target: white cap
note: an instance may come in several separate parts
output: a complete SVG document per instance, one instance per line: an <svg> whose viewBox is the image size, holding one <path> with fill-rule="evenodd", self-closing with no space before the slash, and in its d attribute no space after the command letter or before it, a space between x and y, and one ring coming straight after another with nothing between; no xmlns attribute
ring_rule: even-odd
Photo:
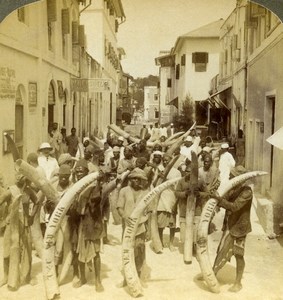
<svg viewBox="0 0 283 300"><path fill-rule="evenodd" d="M163 156L163 152L159 151L154 151L153 153L153 157L154 155L158 155Z"/></svg>
<svg viewBox="0 0 283 300"><path fill-rule="evenodd" d="M121 136L119 136L118 139L120 141L124 141L124 138Z"/></svg>
<svg viewBox="0 0 283 300"><path fill-rule="evenodd" d="M170 126L173 126L175 124L171 123Z"/></svg>
<svg viewBox="0 0 283 300"><path fill-rule="evenodd" d="M192 142L193 140L191 136L187 136L185 140L186 141Z"/></svg>
<svg viewBox="0 0 283 300"><path fill-rule="evenodd" d="M52 150L53 149L49 143L45 142L41 144L39 148L39 150L48 149Z"/></svg>
<svg viewBox="0 0 283 300"><path fill-rule="evenodd" d="M229 144L227 143L223 143L222 145L221 143L221 148L224 149L228 149L229 148Z"/></svg>
<svg viewBox="0 0 283 300"><path fill-rule="evenodd" d="M83 140L83 142L88 141L86 140L90 141L90 138L88 137L84 137Z"/></svg>

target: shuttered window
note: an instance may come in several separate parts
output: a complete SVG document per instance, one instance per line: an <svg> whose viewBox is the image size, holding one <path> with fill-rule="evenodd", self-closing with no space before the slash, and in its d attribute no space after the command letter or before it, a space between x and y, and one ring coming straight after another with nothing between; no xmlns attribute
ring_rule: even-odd
<svg viewBox="0 0 283 300"><path fill-rule="evenodd" d="M181 57L181 66L185 66L186 64L186 54L183 54Z"/></svg>
<svg viewBox="0 0 283 300"><path fill-rule="evenodd" d="M208 58L208 53L206 52L194 52L196 53L192 53L192 61L195 65L195 72L206 72L207 68Z"/></svg>
<svg viewBox="0 0 283 300"><path fill-rule="evenodd" d="M85 29L84 25L79 25L78 28L78 42L81 47L84 47L85 45Z"/></svg>
<svg viewBox="0 0 283 300"><path fill-rule="evenodd" d="M177 64L176 67L176 79L178 80L180 76L180 64Z"/></svg>
<svg viewBox="0 0 283 300"><path fill-rule="evenodd" d="M78 22L74 21L72 23L72 44L78 44Z"/></svg>
<svg viewBox="0 0 283 300"><path fill-rule="evenodd" d="M167 87L170 87L171 89L172 82L171 78L168 78L167 81Z"/></svg>
<svg viewBox="0 0 283 300"><path fill-rule="evenodd" d="M56 0L47 0L47 12L48 22L53 22L57 21L57 13L56 4Z"/></svg>
<svg viewBox="0 0 283 300"><path fill-rule="evenodd" d="M70 13L68 8L66 9L62 9L62 13L61 11L62 17L62 34L69 34L70 32Z"/></svg>
<svg viewBox="0 0 283 300"><path fill-rule="evenodd" d="M192 54L192 62L195 63L208 63L208 53L206 52L196 52Z"/></svg>
<svg viewBox="0 0 283 300"><path fill-rule="evenodd" d="M25 9L23 6L21 9L20 7L17 11L18 15L18 21L24 23L25 23Z"/></svg>

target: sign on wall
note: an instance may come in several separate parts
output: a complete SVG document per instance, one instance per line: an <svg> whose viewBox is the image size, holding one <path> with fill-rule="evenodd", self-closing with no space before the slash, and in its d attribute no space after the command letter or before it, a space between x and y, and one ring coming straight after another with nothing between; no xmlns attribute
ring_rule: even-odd
<svg viewBox="0 0 283 300"><path fill-rule="evenodd" d="M33 107L37 105L37 83L33 82L29 82L28 86L29 100L29 107Z"/></svg>
<svg viewBox="0 0 283 300"><path fill-rule="evenodd" d="M105 78L107 79L99 78L84 79L80 78L72 78L71 81L71 90L75 92L110 92L111 90L111 79Z"/></svg>
<svg viewBox="0 0 283 300"><path fill-rule="evenodd" d="M0 99L8 99L13 100L16 98L16 94L15 75L15 70L11 69L7 67L0 67Z"/></svg>

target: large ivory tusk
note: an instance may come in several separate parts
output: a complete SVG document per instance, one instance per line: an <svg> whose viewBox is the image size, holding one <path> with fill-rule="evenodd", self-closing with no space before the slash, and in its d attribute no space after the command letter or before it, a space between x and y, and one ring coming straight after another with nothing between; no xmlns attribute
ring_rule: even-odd
<svg viewBox="0 0 283 300"><path fill-rule="evenodd" d="M23 194L19 194L14 200L11 205L11 209L9 219L10 219L10 223L5 230L10 230L10 257L9 264L8 281L7 285L13 288L18 289L20 285L20 273L21 263L20 259L21 255L20 246L20 238L21 238L19 230L19 208Z"/></svg>
<svg viewBox="0 0 283 300"><path fill-rule="evenodd" d="M218 202L216 199L209 199L205 205L202 212L199 225L197 231L197 255L201 270L204 278L210 290L215 293L220 293L220 287L216 277L211 266L208 254L207 240L208 232L208 227L213 215L213 213ZM267 174L267 172L259 171L253 171L238 176L228 181L221 183L217 191L221 197L234 187L240 184L253 177L265 175Z"/></svg>
<svg viewBox="0 0 283 300"><path fill-rule="evenodd" d="M44 238L44 243L42 263L42 269L43 273L44 283L47 299L52 299L60 294L57 280L56 275L54 260L55 241L56 233L65 215L76 196L80 194L87 186L97 179L99 173L95 172L88 175L83 178L74 184L63 196L60 200L55 209L52 215L48 224Z"/></svg>
<svg viewBox="0 0 283 300"><path fill-rule="evenodd" d="M133 143L139 143L140 141L140 139L130 136L130 134L126 132L119 127L115 124L112 124L108 125L108 127L109 128L119 135L123 136L126 139L131 139L129 140Z"/></svg>
<svg viewBox="0 0 283 300"><path fill-rule="evenodd" d="M40 226L40 210L42 203L44 199L44 196L41 190L37 194L38 202L33 206L36 206L36 212L33 219L33 223L31 227L31 231L32 241L34 245L36 251L40 259L42 259L43 240L42 233Z"/></svg>
<svg viewBox="0 0 283 300"><path fill-rule="evenodd" d="M198 158L196 152L192 151L191 154L191 164L190 187L190 193L187 198L186 213L186 227L185 231L184 250L184 262L189 265L192 261L193 253L193 244L194 230L196 230L194 227L194 218L195 212L196 198L194 194L194 190L196 186L197 188L198 182ZM199 143L198 142L196 147L197 147Z"/></svg>
<svg viewBox="0 0 283 300"><path fill-rule="evenodd" d="M181 132L177 132L173 134L173 135L166 139L165 143L167 144L168 143L172 142L174 140L175 143L175 139L176 139L183 135L184 134L186 133L183 131L179 131Z"/></svg>
<svg viewBox="0 0 283 300"><path fill-rule="evenodd" d="M149 205L152 200L164 190L170 186L174 184L182 178L174 178L163 183L158 186L151 191L139 202L128 220L128 224L126 226L123 238L122 249L122 257L123 265L126 281L132 296L135 297L142 295L142 289L137 273L135 266L134 255L134 251L133 247L136 234L140 218L144 212L145 208Z"/></svg>
<svg viewBox="0 0 283 300"><path fill-rule="evenodd" d="M35 168L30 165L23 160L22 159L18 159L15 164L16 165L16 169L25 176L32 182L33 182L38 189L42 190L43 194L50 200L56 204L59 198L59 195L52 185L51 184L46 178L42 177L39 176L38 173Z"/></svg>
<svg viewBox="0 0 283 300"><path fill-rule="evenodd" d="M8 144L13 157L14 162L16 162L17 159L20 159L20 155L17 147L16 146L15 142L14 141L11 137L7 132L4 132L4 135L7 140L7 142Z"/></svg>

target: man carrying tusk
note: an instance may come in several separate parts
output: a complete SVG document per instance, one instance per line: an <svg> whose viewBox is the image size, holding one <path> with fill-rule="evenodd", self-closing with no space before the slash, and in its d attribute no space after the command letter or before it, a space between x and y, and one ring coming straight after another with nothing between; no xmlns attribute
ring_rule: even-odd
<svg viewBox="0 0 283 300"><path fill-rule="evenodd" d="M226 211L222 229L223 233L217 252L217 256L215 260L213 268L215 275L225 264L234 255L236 259L236 279L232 287L228 290L232 292L237 292L241 290L242 286L241 282L245 266L244 253L246 236L251 230L250 213L253 197L253 193L250 187L245 183L233 188L225 197L219 197L213 194L213 198L219 200L218 206L225 208ZM244 167L240 165L230 170L230 177L232 178L238 176L247 172L247 171Z"/></svg>

